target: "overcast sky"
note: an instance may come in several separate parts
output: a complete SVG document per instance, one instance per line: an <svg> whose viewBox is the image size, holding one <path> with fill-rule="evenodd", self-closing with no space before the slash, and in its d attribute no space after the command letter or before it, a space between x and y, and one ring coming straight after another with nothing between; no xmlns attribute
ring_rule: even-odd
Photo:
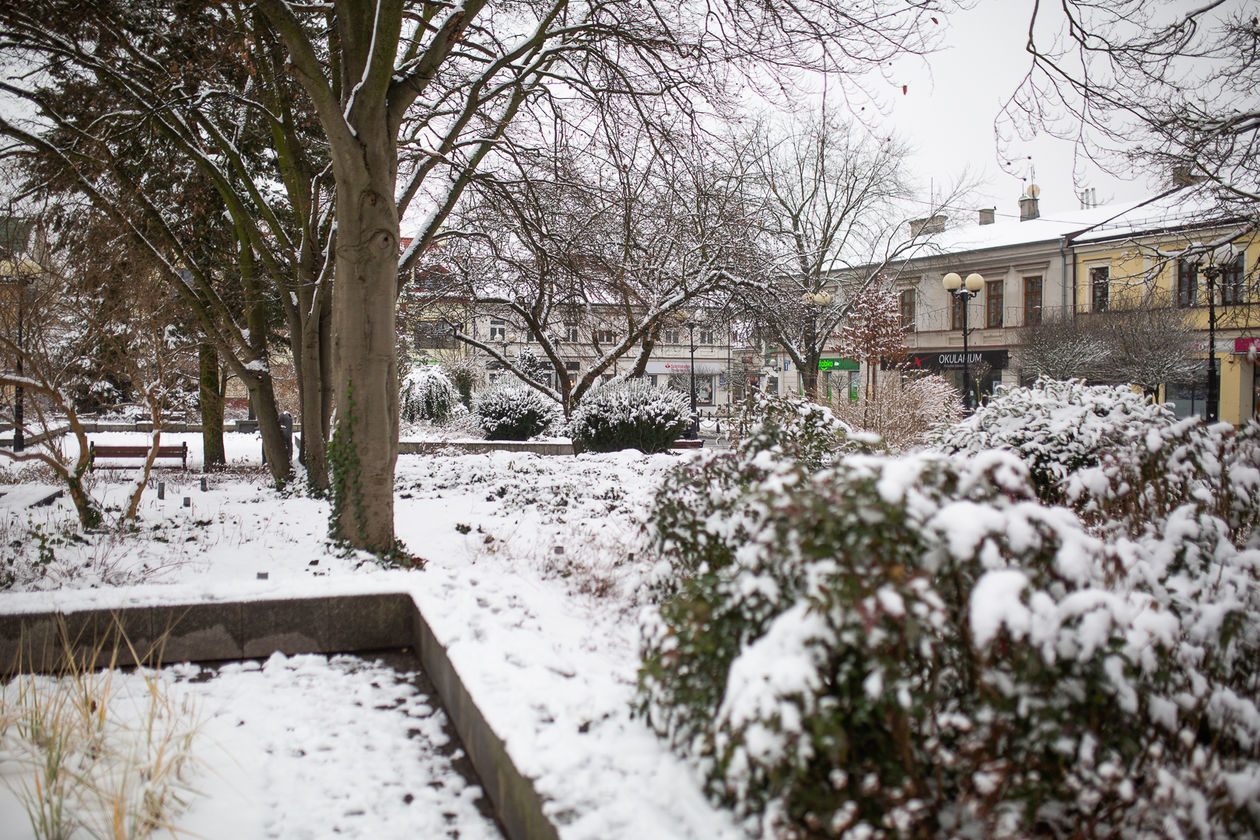
<svg viewBox="0 0 1260 840"><path fill-rule="evenodd" d="M1073 182L1073 144L1045 137L1014 145L999 158L993 121L1030 66L1024 49L1032 0L983 0L975 9L951 15L943 49L925 58L902 61L891 71L886 124L917 149L911 165L916 177L939 185L956 179L965 165L984 182L975 195L975 206L995 206L999 213L1018 215L1017 202L1032 169L1041 192L1041 215L1079 208L1078 187L1094 187L1099 204L1151 196L1160 186L1147 180L1120 180L1091 165L1079 167L1080 185Z"/></svg>

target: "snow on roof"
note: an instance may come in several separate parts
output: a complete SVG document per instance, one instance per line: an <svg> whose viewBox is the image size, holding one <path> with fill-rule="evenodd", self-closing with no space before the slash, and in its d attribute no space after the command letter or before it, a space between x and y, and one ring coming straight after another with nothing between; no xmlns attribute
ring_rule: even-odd
<svg viewBox="0 0 1260 840"><path fill-rule="evenodd" d="M1046 242L1056 242L1065 236L1106 222L1114 217L1131 211L1140 201L1118 204L1067 212L1057 212L1052 215L1024 221L1013 218L1000 219L991 224L984 225L974 224L948 229L932 239L929 248L933 254L956 254L990 249L1020 246Z"/></svg>
<svg viewBox="0 0 1260 840"><path fill-rule="evenodd" d="M1066 236L1075 244L1100 241L1168 230L1225 224L1235 220L1233 216L1220 209L1210 191L1206 187L1192 186L1164 192L1150 198L1067 212L1059 212L1023 222L1012 216L987 225L972 224L950 228L933 238L922 256L966 253L991 249L1055 242Z"/></svg>

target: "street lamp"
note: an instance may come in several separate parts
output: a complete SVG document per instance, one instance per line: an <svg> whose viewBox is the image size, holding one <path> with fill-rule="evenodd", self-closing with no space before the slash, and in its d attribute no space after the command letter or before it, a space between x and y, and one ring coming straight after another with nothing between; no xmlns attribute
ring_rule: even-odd
<svg viewBox="0 0 1260 840"><path fill-rule="evenodd" d="M812 365L812 369L802 372L805 378L804 385L810 399L817 399L817 373L818 361L816 356L821 356L822 349L818 340L817 327L817 317L819 308L829 305L831 301L831 295L825 291L815 292L804 292L801 298L810 315L809 328L804 355L808 364Z"/></svg>
<svg viewBox="0 0 1260 840"><path fill-rule="evenodd" d="M957 273L951 272L942 277L942 284L945 290L961 301L962 313L964 389L964 408L968 413L974 409L969 366L969 346L968 309L969 301L978 294L985 284L983 276L978 273L970 273L964 281Z"/></svg>
<svg viewBox="0 0 1260 840"><path fill-rule="evenodd" d="M686 318L684 325L689 331L690 362L689 366L690 388L690 399L691 421L685 437L693 440L698 438L699 425L695 371L695 330L696 324L694 313Z"/></svg>
<svg viewBox="0 0 1260 840"><path fill-rule="evenodd" d="M1209 311L1209 362L1207 376L1205 416L1206 422L1211 423L1219 420L1219 382L1216 369L1215 338L1216 325L1215 290L1216 282L1238 255L1232 242L1207 253L1207 265L1203 267L1203 273L1207 281L1207 292Z"/></svg>

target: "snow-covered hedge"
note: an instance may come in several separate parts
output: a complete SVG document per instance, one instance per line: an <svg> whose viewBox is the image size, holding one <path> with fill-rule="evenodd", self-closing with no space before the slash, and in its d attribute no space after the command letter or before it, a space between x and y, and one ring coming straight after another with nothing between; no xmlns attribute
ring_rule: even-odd
<svg viewBox="0 0 1260 840"><path fill-rule="evenodd" d="M1074 511L1038 502L1028 467L1012 454L992 451L966 458L927 453L897 458L854 454L822 469L763 451L712 456L684 465L658 497L652 521L655 553L677 575L667 597L644 613L639 709L653 727L707 770L713 795L729 802L767 836L858 838L927 837L1254 837L1260 829L1260 550L1236 543L1231 524L1190 503L1173 509L1166 531L1101 538ZM695 501L706 507L685 522L678 510Z"/></svg>
<svg viewBox="0 0 1260 840"><path fill-rule="evenodd" d="M446 422L460 403L458 392L443 370L436 365L419 365L409 372L403 380L400 396L400 417L403 422L412 423L423 421L439 424Z"/></svg>
<svg viewBox="0 0 1260 840"><path fill-rule="evenodd" d="M647 453L661 452L670 448L688 426L688 403L685 396L669 388L655 387L641 379L615 381L594 389L584 396L572 414L569 427L575 448L605 453L633 447Z"/></svg>
<svg viewBox="0 0 1260 840"><path fill-rule="evenodd" d="M1028 464L1040 499L1053 504L1065 502L1065 481L1079 470L1099 465L1108 454L1128 449L1143 441L1150 430L1170 428L1178 421L1166 406L1154 404L1143 395L1125 386L1088 386L1079 381L1061 381L1041 378L1031 387L999 388L993 398L964 421L940 430L935 441L941 450L952 453L976 453L995 448L1012 451Z"/></svg>
<svg viewBox="0 0 1260 840"><path fill-rule="evenodd" d="M488 439L524 441L542 434L547 431L556 420L558 413L556 405L534 389L526 386L509 384L494 386L479 393L474 401L473 410L483 431Z"/></svg>

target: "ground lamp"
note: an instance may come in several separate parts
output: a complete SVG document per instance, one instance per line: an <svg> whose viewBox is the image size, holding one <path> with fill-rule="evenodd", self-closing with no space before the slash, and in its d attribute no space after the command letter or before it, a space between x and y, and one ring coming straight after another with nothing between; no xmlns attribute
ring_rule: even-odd
<svg viewBox="0 0 1260 840"><path fill-rule="evenodd" d="M945 290L961 301L963 345L964 409L970 413L974 408L969 366L969 348L968 305L970 300L978 294L985 284L983 276L978 273L970 273L964 281L958 273L951 272L942 277L942 284Z"/></svg>
<svg viewBox="0 0 1260 840"><path fill-rule="evenodd" d="M1219 381L1217 376L1215 347L1216 317L1215 299L1216 295L1216 282L1233 262L1238 253L1231 242L1206 254L1207 263L1202 269L1207 282L1207 295L1209 310L1209 363L1207 372L1205 418L1208 423L1219 421Z"/></svg>

